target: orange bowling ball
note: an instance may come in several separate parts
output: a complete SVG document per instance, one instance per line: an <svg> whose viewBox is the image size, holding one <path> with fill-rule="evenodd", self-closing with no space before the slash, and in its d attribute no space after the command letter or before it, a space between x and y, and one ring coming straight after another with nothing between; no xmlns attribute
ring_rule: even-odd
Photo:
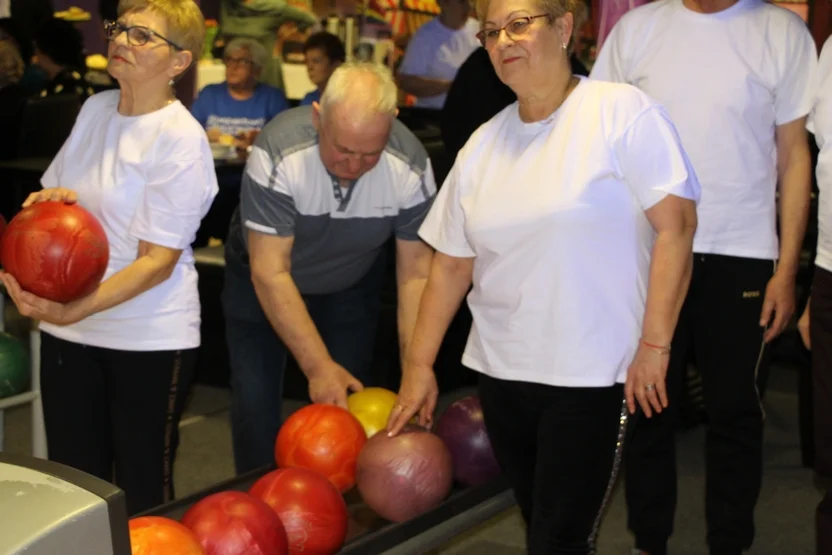
<svg viewBox="0 0 832 555"><path fill-rule="evenodd" d="M354 486L358 456L367 439L364 429L358 419L345 409L333 405L321 404L311 404L295 412L285 421L278 434L275 449L276 464L282 468L305 468L318 473L330 480L342 494Z"/></svg>
<svg viewBox="0 0 832 555"><path fill-rule="evenodd" d="M132 555L204 555L203 549L195 534L188 528L177 521L163 517L146 516L129 519L129 530Z"/></svg>

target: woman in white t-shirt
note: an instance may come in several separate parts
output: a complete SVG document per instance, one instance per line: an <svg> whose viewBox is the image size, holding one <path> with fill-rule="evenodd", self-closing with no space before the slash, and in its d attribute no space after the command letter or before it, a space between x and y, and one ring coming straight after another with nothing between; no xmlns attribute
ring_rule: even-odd
<svg viewBox="0 0 832 555"><path fill-rule="evenodd" d="M443 107L447 93L460 67L465 61L480 45L475 35L479 29L479 23L469 16L471 9L470 0L439 0L440 15L420 27L410 39L403 59L397 73L397 81L403 91L416 97L415 107L439 110Z"/></svg>
<svg viewBox="0 0 832 555"><path fill-rule="evenodd" d="M816 509L815 517L816 539L816 554L832 553L832 36L825 41L821 51L818 67L818 84L807 127L814 135L819 151L816 169L817 186L819 191L817 220L818 232L815 265L810 297L803 313L798 322L798 328L805 346L811 350L814 422L814 471L822 480L824 495Z"/></svg>
<svg viewBox="0 0 832 555"><path fill-rule="evenodd" d="M71 134L42 178L43 190L30 196L23 206L50 199L77 202L96 216L104 227L110 244L110 260L104 280L91 295L64 305L23 292L10 274L1 276L21 314L39 320L42 333L41 384L49 458L115 483L125 491L130 515L173 499L173 463L178 441L178 423L192 378L200 339L200 307L191 242L218 189L211 154L204 130L175 97L173 80L187 70L202 48L204 18L193 0L121 0L118 21L107 23L109 71L121 88L94 95L84 104Z"/></svg>
<svg viewBox="0 0 832 555"><path fill-rule="evenodd" d="M501 80L511 87L519 99L479 128L462 149L419 234L437 250L410 347L406 354L399 399L389 421L392 434L419 411L421 424L429 424L438 392L432 366L445 330L466 294L474 320L462 363L481 373L479 393L488 433L498 461L512 484L528 529L528 549L533 554L594 553L598 527L617 474L629 415L639 410L646 418L666 407L665 375L671 338L689 279L699 185L674 127L663 108L633 86L585 80L572 75L567 55L576 0L487 0L479 6L483 29L479 35Z"/></svg>

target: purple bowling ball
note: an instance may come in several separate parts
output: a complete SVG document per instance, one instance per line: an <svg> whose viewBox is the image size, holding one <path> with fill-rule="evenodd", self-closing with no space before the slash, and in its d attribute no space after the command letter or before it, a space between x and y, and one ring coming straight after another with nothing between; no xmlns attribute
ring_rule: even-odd
<svg viewBox="0 0 832 555"><path fill-rule="evenodd" d="M495 458L485 426L480 402L478 396L470 396L454 402L438 419L434 431L445 443L451 453L453 461L454 478L460 483L467 486L475 486L484 484L496 478L501 474L501 470Z"/></svg>

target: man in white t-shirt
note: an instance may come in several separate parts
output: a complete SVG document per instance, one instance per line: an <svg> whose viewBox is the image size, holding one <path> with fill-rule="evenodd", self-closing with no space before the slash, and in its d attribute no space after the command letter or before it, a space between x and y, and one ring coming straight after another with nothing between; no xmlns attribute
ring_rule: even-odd
<svg viewBox="0 0 832 555"><path fill-rule="evenodd" d="M441 11L439 16L421 26L411 38L397 75L399 87L407 93L417 97L415 107L439 110L443 107L447 93L459 68L465 61L480 45L476 35L479 30L479 22L470 17L471 6L469 0L438 0Z"/></svg>
<svg viewBox="0 0 832 555"><path fill-rule="evenodd" d="M814 134L819 150L816 175L819 192L817 221L818 225L817 251L810 299L804 313L797 324L806 347L811 349L814 423L814 443L815 447L814 470L825 493L816 510L816 554L832 553L832 198L832 96L832 36L824 44L819 60L818 85L815 101L807 127Z"/></svg>
<svg viewBox="0 0 832 555"><path fill-rule="evenodd" d="M634 431L625 474L630 528L636 536L636 552L663 555L673 527L676 498L674 432L686 359L692 348L703 381L705 404L709 425L706 450L707 484L706 496L707 538L711 554L738 554L751 546L754 534L753 514L762 481L762 441L764 416L758 389L758 376L766 359L766 346L783 331L794 311L796 272L808 213L811 165L804 120L811 107L817 52L804 22L791 12L760 0L662 0L631 10L618 23L603 46L590 77L636 85L667 107L702 185L702 198L698 208L699 223L694 243L695 260L691 285L676 329L667 380L670 408L660 415L641 420Z"/></svg>

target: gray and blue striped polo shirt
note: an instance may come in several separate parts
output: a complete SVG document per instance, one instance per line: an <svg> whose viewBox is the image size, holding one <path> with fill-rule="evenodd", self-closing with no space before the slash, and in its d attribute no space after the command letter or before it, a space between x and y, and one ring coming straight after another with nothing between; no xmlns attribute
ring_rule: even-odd
<svg viewBox="0 0 832 555"><path fill-rule="evenodd" d="M387 145L376 166L362 176L349 188L341 189L339 182L326 169L321 161L311 107L302 106L280 113L264 127L255 142L244 172L239 207L232 220L228 241L227 256L247 265L246 238L249 230L279 236L294 236L291 275L302 294L322 294L345 290L364 276L391 235L403 240L420 240L417 232L431 205L437 190L431 165L425 148L416 136L399 121L395 121Z"/></svg>

